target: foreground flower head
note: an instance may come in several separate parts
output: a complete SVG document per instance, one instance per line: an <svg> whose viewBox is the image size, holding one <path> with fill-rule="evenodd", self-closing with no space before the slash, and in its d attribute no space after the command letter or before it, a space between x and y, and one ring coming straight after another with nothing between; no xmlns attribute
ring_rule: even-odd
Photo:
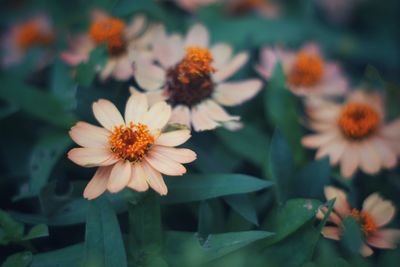
<svg viewBox="0 0 400 267"><path fill-rule="evenodd" d="M328 155L330 158L331 165L340 164L341 170L342 177L352 177L358 168L369 174L374 174L383 169L389 169L394 167L397 163L397 159L400 153L400 118L390 123L385 123L384 105L381 96L376 93L368 94L360 90L351 93L345 104L338 104L334 102L318 99L309 99L307 103L307 110L310 120L310 127L319 133L304 137L301 142L305 147L318 149L316 157L318 159Z"/></svg>
<svg viewBox="0 0 400 267"><path fill-rule="evenodd" d="M126 81L133 75L133 62L145 58L149 53L144 49L145 45L143 42L145 34L141 35L145 25L145 18L140 15L134 17L130 24L126 25L125 22L118 18L112 17L101 11L95 10L92 15L92 21L88 33L78 35L70 41L71 51L61 53L61 58L70 65L75 66L88 60L91 51L100 45L104 44L107 46L108 58L107 62L100 72L100 78L104 80L111 76L118 80Z"/></svg>
<svg viewBox="0 0 400 267"><path fill-rule="evenodd" d="M230 115L220 106L236 106L253 97L261 89L262 83L257 79L251 79L235 82L225 82L229 78L243 66L248 61L248 55L245 51L235 56L232 55L232 49L229 45L221 43L216 44L209 48L209 33L203 25L195 25L189 31L185 38L175 34L168 37L163 27L159 27L154 37L153 48L153 54L156 64L141 64L137 66L135 77L139 86L146 90L151 102L165 100L173 107L171 122L185 125L190 128L192 124L195 131L211 130L221 125L232 129L238 126L239 117Z"/></svg>
<svg viewBox="0 0 400 267"><path fill-rule="evenodd" d="M4 37L2 41L2 48L3 52L2 65L6 66L18 63L22 60L24 55L30 48L41 47L46 47L53 43L55 37L54 30L52 26L48 17L42 14L28 19L22 22L16 24L11 27L9 31Z"/></svg>
<svg viewBox="0 0 400 267"><path fill-rule="evenodd" d="M373 193L364 200L361 211L355 208L351 208L347 200L347 196L345 192L332 186L329 186L324 189L326 199L329 200L336 198L336 200L328 221L332 226L325 226L322 230L322 235L326 238L336 240L340 240L343 231L343 227L342 223L344 218L352 217L359 223L364 236L364 242L360 249L360 253L364 256L369 256L373 254L371 247L383 249L391 249L396 248L396 244L400 241L400 230L396 229L382 228L391 222L395 214L395 208L390 201L382 199L378 193ZM317 215L319 219L323 218L327 210L325 206L324 208L320 209Z"/></svg>
<svg viewBox="0 0 400 267"><path fill-rule="evenodd" d="M306 45L297 52L289 51L280 48L274 49L268 48L264 48L261 53L260 64L255 67L259 74L267 80L272 76L276 63L281 62L286 78L286 82L287 86L294 94L302 96L335 96L344 94L347 90L348 84L347 80L342 73L340 66L336 63L329 62L325 60L319 48L316 44L311 43Z"/></svg>
<svg viewBox="0 0 400 267"><path fill-rule="evenodd" d="M191 137L189 130L180 130L168 132L162 132L171 115L171 107L164 102L159 102L149 107L145 94L135 93L127 101L124 119L111 101L101 99L93 104L93 112L95 117L103 127L99 127L83 122L78 122L70 131L71 138L83 148L73 148L68 154L70 160L84 167L99 167L84 191L84 197L88 199L94 199L107 190L113 193L118 192L127 187L137 191L147 191L149 186L162 195L166 195L168 190L161 174L172 176L182 175L187 171L181 163L188 163L196 160L196 154L188 149L174 147L183 144Z"/></svg>

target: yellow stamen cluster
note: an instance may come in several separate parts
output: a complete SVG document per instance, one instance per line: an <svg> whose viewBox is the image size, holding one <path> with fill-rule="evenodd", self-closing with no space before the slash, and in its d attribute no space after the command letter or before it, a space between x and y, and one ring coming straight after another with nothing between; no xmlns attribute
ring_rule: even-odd
<svg viewBox="0 0 400 267"><path fill-rule="evenodd" d="M118 159L128 160L132 162L140 161L154 143L156 139L151 135L147 126L141 123L135 124L131 122L128 126L120 125L122 126L115 127L112 133L109 138L109 142L112 151Z"/></svg>
<svg viewBox="0 0 400 267"><path fill-rule="evenodd" d="M324 68L324 62L322 58L315 54L308 53L303 51L298 54L292 67L288 75L288 83L294 86L300 87L311 87L315 85L320 82L323 76Z"/></svg>
<svg viewBox="0 0 400 267"><path fill-rule="evenodd" d="M369 236L373 234L373 233L377 231L378 227L373 219L371 215L364 211L360 211L356 209L352 209L351 214L351 216L355 219L361 224L362 230L365 235L365 236Z"/></svg>
<svg viewBox="0 0 400 267"><path fill-rule="evenodd" d="M349 103L343 107L339 117L338 122L340 128L344 134L346 136L353 139L361 139L370 135L378 126L380 122L380 118L379 115L373 108L366 104L360 103Z"/></svg>
<svg viewBox="0 0 400 267"><path fill-rule="evenodd" d="M186 84L190 83L190 79L203 76L207 76L211 73L215 72L215 70L212 66L213 58L211 52L207 48L195 47L188 47L186 50L186 54L182 61L177 65L178 78L182 83Z"/></svg>
<svg viewBox="0 0 400 267"><path fill-rule="evenodd" d="M54 35L50 32L44 32L39 24L36 20L30 20L20 25L17 30L16 35L16 43L19 48L23 49L27 49L34 46L41 45L47 45L51 44L54 40Z"/></svg>
<svg viewBox="0 0 400 267"><path fill-rule="evenodd" d="M125 49L126 42L124 38L123 33L125 29L125 24L122 20L115 18L103 18L103 19L93 22L90 28L89 33L90 36L96 44L107 43L108 50L111 55L117 54Z"/></svg>

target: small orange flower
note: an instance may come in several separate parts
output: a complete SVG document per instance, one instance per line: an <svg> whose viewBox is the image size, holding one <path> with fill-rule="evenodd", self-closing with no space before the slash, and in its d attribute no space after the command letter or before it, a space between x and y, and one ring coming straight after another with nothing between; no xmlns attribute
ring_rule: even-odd
<svg viewBox="0 0 400 267"><path fill-rule="evenodd" d="M325 226L322 230L322 235L326 238L336 240L340 240L343 229L342 220L350 216L353 217L358 222L363 233L365 243L363 243L360 249L360 253L364 256L369 256L373 254L371 247L386 249L391 249L396 248L397 243L400 241L400 229L394 229L382 228L385 226L394 218L395 208L390 201L382 199L377 193L373 193L364 200L361 211L355 208L351 209L347 200L347 196L345 192L332 186L327 186L324 190L326 199L329 200L336 199L334 206L329 218L328 222L331 226ZM327 210L325 206L317 212L317 218L323 219Z"/></svg>

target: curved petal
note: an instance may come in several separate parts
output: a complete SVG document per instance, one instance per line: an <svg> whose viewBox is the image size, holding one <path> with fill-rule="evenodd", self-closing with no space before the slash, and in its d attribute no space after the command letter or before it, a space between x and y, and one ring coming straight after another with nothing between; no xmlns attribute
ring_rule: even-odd
<svg viewBox="0 0 400 267"><path fill-rule="evenodd" d="M232 47L229 45L225 43L220 43L213 45L211 49L211 53L213 56L214 61L213 65L217 70L221 68L228 63L232 55Z"/></svg>
<svg viewBox="0 0 400 267"><path fill-rule="evenodd" d="M392 249L396 248L400 240L400 230L398 229L382 229L384 230L379 230L371 236L367 238L367 243L372 246L377 248L386 249Z"/></svg>
<svg viewBox="0 0 400 267"><path fill-rule="evenodd" d="M169 123L173 123L180 124L187 126L189 128L190 128L191 114L191 112L187 106L181 105L177 105L179 106L174 107L172 111L171 117Z"/></svg>
<svg viewBox="0 0 400 267"><path fill-rule="evenodd" d="M136 15L131 21L125 29L124 32L125 37L129 40L137 36L144 27L146 22L146 19L144 15Z"/></svg>
<svg viewBox="0 0 400 267"><path fill-rule="evenodd" d="M319 148L316 154L316 159L320 159L328 155L330 160L330 164L332 165L336 165L339 161L342 155L347 144L346 140L343 138L337 138L330 141L330 142L323 145Z"/></svg>
<svg viewBox="0 0 400 267"><path fill-rule="evenodd" d="M260 65L256 65L255 68L256 70L264 79L269 80L273 74L276 65L278 61L277 55L276 54L274 50L270 48L263 48L261 52L260 59Z"/></svg>
<svg viewBox="0 0 400 267"><path fill-rule="evenodd" d="M343 218L350 213L350 206L347 200L347 196L345 192L344 191L339 189L332 186L326 186L324 189L324 193L326 198L328 201L333 199L336 198L336 200L334 206L334 210Z"/></svg>
<svg viewBox="0 0 400 267"><path fill-rule="evenodd" d="M339 133L336 131L331 131L327 132L324 132L303 137L301 141L302 145L308 148L318 148L331 142L338 140L340 137Z"/></svg>
<svg viewBox="0 0 400 267"><path fill-rule="evenodd" d="M165 133L163 133L156 139L155 144L158 145L173 147L178 146L186 142L191 136L190 131L188 130L176 130L178 131L173 131Z"/></svg>
<svg viewBox="0 0 400 267"><path fill-rule="evenodd" d="M119 192L127 186L130 180L131 176L131 163L128 161L119 160L114 166L111 172L109 182L108 180L107 188L110 192L115 193Z"/></svg>
<svg viewBox="0 0 400 267"><path fill-rule="evenodd" d="M166 175L173 176L180 176L186 173L186 168L181 164L161 154L156 153L152 153L152 151L151 151L145 156L145 160L156 170Z"/></svg>
<svg viewBox="0 0 400 267"><path fill-rule="evenodd" d="M364 256L365 257L371 256L373 254L373 250L367 245L364 242L361 246L360 250L360 254Z"/></svg>
<svg viewBox="0 0 400 267"><path fill-rule="evenodd" d="M144 64L139 64L136 66L135 73L134 75L137 82L142 89L149 90L149 91L154 90L160 89L165 83L166 79L166 75L164 70L156 65L155 64L147 63L142 63Z"/></svg>
<svg viewBox="0 0 400 267"><path fill-rule="evenodd" d="M105 128L111 131L112 131L115 126L120 126L125 124L121 114L120 113L114 104L109 101L104 99L101 99L96 102L93 103L92 107L94 115L98 122Z"/></svg>
<svg viewBox="0 0 400 267"><path fill-rule="evenodd" d="M238 116L232 116L227 113L221 106L214 101L212 100L206 100L203 104L205 108L205 110L210 118L216 121L223 122L238 120L241 118Z"/></svg>
<svg viewBox="0 0 400 267"><path fill-rule="evenodd" d="M146 180L146 176L141 165L142 164L138 162L138 163L132 165L131 177L129 182L127 186L138 192L143 192L148 190L149 186Z"/></svg>
<svg viewBox="0 0 400 267"><path fill-rule="evenodd" d="M116 80L121 81L126 81L130 79L133 76L134 72L133 63L129 58L129 56L125 56L123 57L118 59L116 63L115 67L113 71L113 75Z"/></svg>
<svg viewBox="0 0 400 267"><path fill-rule="evenodd" d="M104 81L105 80L109 78L113 73L117 65L117 60L114 58L109 58L106 64L100 71L100 80Z"/></svg>
<svg viewBox="0 0 400 267"><path fill-rule="evenodd" d="M136 92L132 93L127 102L125 110L125 121L127 125L131 122L137 123L140 122L146 112L147 112L148 108L148 104L146 95L138 92L137 90Z"/></svg>
<svg viewBox="0 0 400 267"><path fill-rule="evenodd" d="M211 119L206 112L205 109L204 105L202 103L197 106L193 108L191 113L192 117L192 121L193 127L195 131L201 131L210 130L214 129L219 126L219 123Z"/></svg>
<svg viewBox="0 0 400 267"><path fill-rule="evenodd" d="M105 167L99 167L97 170L95 174L85 188L84 192L83 193L84 198L91 200L96 198L102 194L106 191L107 187L108 180L112 169L112 166L109 166Z"/></svg>
<svg viewBox="0 0 400 267"><path fill-rule="evenodd" d="M339 227L327 226L322 228L321 234L326 238L334 240L340 240L340 236L341 232Z"/></svg>
<svg viewBox="0 0 400 267"><path fill-rule="evenodd" d="M157 171L152 167L145 161L142 161L141 165L145 174L146 178L147 181L151 188L157 192L161 195L165 195L168 193L168 189L166 185L160 172Z"/></svg>
<svg viewBox="0 0 400 267"><path fill-rule="evenodd" d="M249 79L251 80L246 80L238 82L223 83L216 86L213 98L219 103L226 106L233 106L238 105L248 100L254 96L259 92L262 87L262 83L261 80L255 79Z"/></svg>
<svg viewBox="0 0 400 267"><path fill-rule="evenodd" d="M143 115L143 117L142 122L148 126L150 130L160 130L166 125L170 118L171 114L171 107L165 102L158 102L150 108L148 112Z"/></svg>
<svg viewBox="0 0 400 267"><path fill-rule="evenodd" d="M342 156L340 161L341 169L341 175L346 178L350 178L353 176L357 169L359 165L360 161L360 157L358 149L358 145L352 143L348 143L348 144L345 148Z"/></svg>
<svg viewBox="0 0 400 267"><path fill-rule="evenodd" d="M83 147L108 147L108 139L110 132L103 128L96 126L90 124L85 122L79 122L74 126L73 126L69 132L69 134L74 141L78 144Z"/></svg>
<svg viewBox="0 0 400 267"><path fill-rule="evenodd" d="M359 147L360 167L365 173L372 174L376 174L380 169L381 165L381 161L377 152L368 140L360 144Z"/></svg>
<svg viewBox="0 0 400 267"><path fill-rule="evenodd" d="M183 148L175 148L156 145L152 147L152 152L155 153L160 154L177 162L182 163L189 163L195 160L197 157L196 153L191 150Z"/></svg>
<svg viewBox="0 0 400 267"><path fill-rule="evenodd" d="M375 224L379 227L381 227L387 224L393 219L395 212L395 208L391 201L385 200L380 197L378 193L373 193L375 194L371 194L367 199L366 198L363 204L363 211L367 212L374 220Z"/></svg>
<svg viewBox="0 0 400 267"><path fill-rule="evenodd" d="M208 31L204 26L200 24L195 24L197 25L192 26L189 31L185 39L184 46L187 47L193 46L202 47L208 47L209 41L209 35Z"/></svg>
<svg viewBox="0 0 400 267"><path fill-rule="evenodd" d="M382 139L383 138L376 137L371 140L371 144L375 147L374 148L381 160L382 166L388 169L395 167L397 163L397 159L395 151L393 151L389 143Z"/></svg>
<svg viewBox="0 0 400 267"><path fill-rule="evenodd" d="M178 63L178 62L183 56L184 51L183 46L183 41L181 36L177 35L170 36L168 39L165 30L163 26L159 26L156 30L152 41L153 45L153 52L155 57L164 68L168 68Z"/></svg>
<svg viewBox="0 0 400 267"><path fill-rule="evenodd" d="M103 148L72 148L68 153L68 158L75 163L81 166L85 167L106 166L114 164L117 160L109 149Z"/></svg>
<svg viewBox="0 0 400 267"><path fill-rule="evenodd" d="M248 61L249 57L248 53L246 52L242 52L237 55L228 63L224 66L223 66L213 74L213 81L217 83L223 81L227 79L233 75Z"/></svg>

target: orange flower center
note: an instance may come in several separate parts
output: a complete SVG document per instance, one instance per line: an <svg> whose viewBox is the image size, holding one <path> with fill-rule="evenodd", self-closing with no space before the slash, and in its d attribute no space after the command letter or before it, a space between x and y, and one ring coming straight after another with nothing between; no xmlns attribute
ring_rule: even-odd
<svg viewBox="0 0 400 267"><path fill-rule="evenodd" d="M359 222L361 226L363 233L364 231L365 236L369 236L376 232L378 228L378 227L373 219L371 215L364 211L360 211L356 209L352 209L351 214L351 216Z"/></svg>
<svg viewBox="0 0 400 267"><path fill-rule="evenodd" d="M53 33L43 31L37 21L29 21L19 26L16 35L16 42L17 46L23 49L27 49L39 45L48 45L52 43L54 39Z"/></svg>
<svg viewBox="0 0 400 267"><path fill-rule="evenodd" d="M140 123L136 124L131 122L129 126L122 126L115 127L112 133L109 138L109 143L111 147L112 152L120 159L127 160L134 162L140 161L154 143L156 139L151 135L147 126Z"/></svg>
<svg viewBox="0 0 400 267"><path fill-rule="evenodd" d="M376 129L380 122L380 119L378 114L373 108L366 104L360 103L349 103L343 107L339 117L338 123L340 128L344 134L346 136L353 139L361 139L370 135Z"/></svg>
<svg viewBox="0 0 400 267"><path fill-rule="evenodd" d="M288 75L288 81L291 85L300 87L301 86L307 87L311 87L315 85L320 82L323 76L324 68L324 62L322 58L317 55L309 53L302 51L304 52L299 52L297 56L290 72Z"/></svg>
<svg viewBox="0 0 400 267"><path fill-rule="evenodd" d="M89 33L90 36L97 45L104 43L107 43L107 46L109 54L115 56L122 54L126 49L126 42L123 35L125 28L125 24L122 20L115 18L105 18L100 20L93 22L90 28Z"/></svg>
<svg viewBox="0 0 400 267"><path fill-rule="evenodd" d="M186 50L186 54L182 61L178 65L177 70L178 74L178 78L181 82L186 84L190 83L191 79L199 77L203 77L208 75L211 73L215 72L215 69L211 66L213 59L212 55L207 48L195 47L188 47Z"/></svg>

